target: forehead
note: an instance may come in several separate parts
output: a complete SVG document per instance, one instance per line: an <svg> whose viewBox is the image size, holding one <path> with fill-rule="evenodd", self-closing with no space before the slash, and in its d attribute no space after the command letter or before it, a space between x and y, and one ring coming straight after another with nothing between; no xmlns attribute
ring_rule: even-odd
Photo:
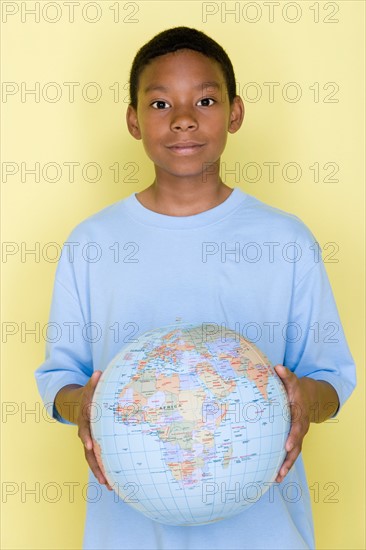
<svg viewBox="0 0 366 550"><path fill-rule="evenodd" d="M219 89L224 83L224 76L220 64L215 60L193 50L185 49L163 55L153 59L145 66L140 75L139 82L139 92L145 94L154 91L167 91L175 87L186 87L199 89L203 88Z"/></svg>

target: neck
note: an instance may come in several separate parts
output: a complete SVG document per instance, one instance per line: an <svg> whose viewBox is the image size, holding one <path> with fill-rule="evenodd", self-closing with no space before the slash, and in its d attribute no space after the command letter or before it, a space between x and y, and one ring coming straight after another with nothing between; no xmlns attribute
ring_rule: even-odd
<svg viewBox="0 0 366 550"><path fill-rule="evenodd" d="M188 216L201 213L217 206L226 200L233 190L222 182L219 176L216 180L208 179L204 183L201 176L199 180L192 181L192 178L175 178L175 181L163 180L156 177L153 183L147 188L141 192L136 194L136 197L142 205L151 210L158 213L173 216Z"/></svg>

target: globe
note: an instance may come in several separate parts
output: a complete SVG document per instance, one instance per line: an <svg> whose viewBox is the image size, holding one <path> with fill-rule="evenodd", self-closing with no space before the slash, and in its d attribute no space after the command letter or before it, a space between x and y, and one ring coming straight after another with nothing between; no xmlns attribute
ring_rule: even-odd
<svg viewBox="0 0 366 550"><path fill-rule="evenodd" d="M124 346L103 372L94 393L91 409L91 431L97 460L109 483L120 499L153 520L167 525L188 526L207 524L228 518L244 511L257 502L273 483L286 454L284 448L290 427L289 405L283 384L265 355L252 343L233 330L213 331L213 326L176 323L146 332Z"/></svg>

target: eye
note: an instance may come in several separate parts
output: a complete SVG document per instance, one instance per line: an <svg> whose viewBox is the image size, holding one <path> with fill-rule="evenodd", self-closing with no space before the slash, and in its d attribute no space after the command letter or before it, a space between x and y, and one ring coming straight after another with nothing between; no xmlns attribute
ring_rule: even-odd
<svg viewBox="0 0 366 550"><path fill-rule="evenodd" d="M164 105L169 105L166 101L160 100L155 100L151 105L152 107L156 109L161 110L165 108ZM153 106L156 105L156 107Z"/></svg>
<svg viewBox="0 0 366 550"><path fill-rule="evenodd" d="M200 100L199 101L198 103L202 102L206 102L203 106L210 106L216 102L214 99L210 98L204 98ZM211 101L212 102L211 105L210 105L206 103Z"/></svg>

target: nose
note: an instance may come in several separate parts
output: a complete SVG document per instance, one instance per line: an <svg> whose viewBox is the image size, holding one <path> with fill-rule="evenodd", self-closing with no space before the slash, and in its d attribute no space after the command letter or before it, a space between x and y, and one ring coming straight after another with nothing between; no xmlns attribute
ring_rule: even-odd
<svg viewBox="0 0 366 550"><path fill-rule="evenodd" d="M171 129L175 131L190 130L196 129L198 125L197 119L194 114L190 108L182 108L174 112L171 122Z"/></svg>

